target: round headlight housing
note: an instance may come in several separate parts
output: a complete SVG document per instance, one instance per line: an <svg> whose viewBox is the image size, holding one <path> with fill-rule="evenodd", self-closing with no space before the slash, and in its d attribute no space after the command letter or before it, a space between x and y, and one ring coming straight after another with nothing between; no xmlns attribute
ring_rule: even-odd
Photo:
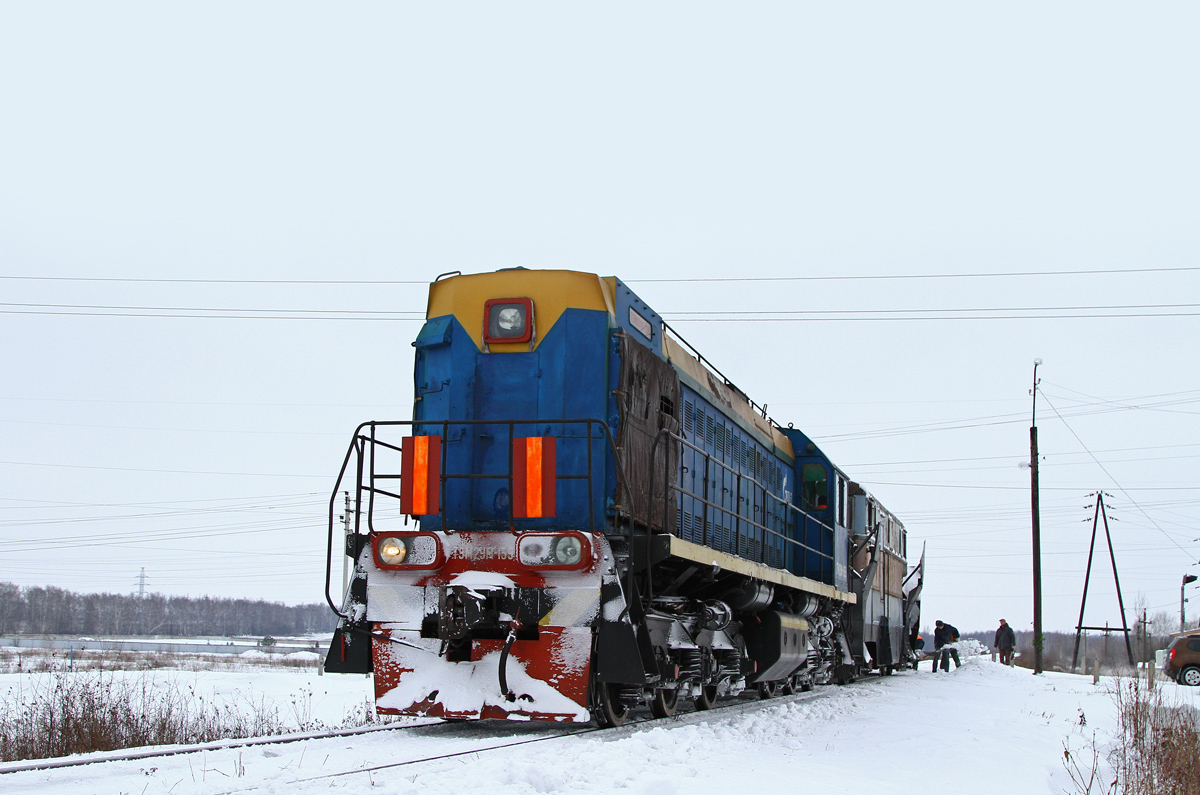
<svg viewBox="0 0 1200 795"><path fill-rule="evenodd" d="M582 544L578 537L571 535L567 535L556 538L553 543L553 555L556 563L565 566L571 566L579 563L582 556Z"/></svg>
<svg viewBox="0 0 1200 795"><path fill-rule="evenodd" d="M523 321L522 313L519 307L505 307L499 309L497 320L498 325L501 330L507 332L522 331Z"/></svg>
<svg viewBox="0 0 1200 795"><path fill-rule="evenodd" d="M402 539L393 536L389 536L380 540L377 547L379 558L382 562L388 565L399 565L403 563L407 555L408 551L407 546Z"/></svg>

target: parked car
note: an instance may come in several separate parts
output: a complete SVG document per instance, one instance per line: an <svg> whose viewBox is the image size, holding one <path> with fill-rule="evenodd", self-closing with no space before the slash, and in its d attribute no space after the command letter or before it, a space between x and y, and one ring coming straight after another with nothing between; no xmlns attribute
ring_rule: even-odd
<svg viewBox="0 0 1200 795"><path fill-rule="evenodd" d="M1165 674L1180 684L1188 686L1200 686L1200 632L1191 632L1179 636L1174 639L1167 650L1162 669Z"/></svg>

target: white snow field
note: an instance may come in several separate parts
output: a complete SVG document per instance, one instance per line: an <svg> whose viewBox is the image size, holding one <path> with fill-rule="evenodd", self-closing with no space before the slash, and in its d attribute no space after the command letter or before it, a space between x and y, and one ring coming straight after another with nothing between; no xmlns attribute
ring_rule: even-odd
<svg viewBox="0 0 1200 795"><path fill-rule="evenodd" d="M67 793L200 794L247 792L284 794L330 792L529 794L626 792L649 795L835 791L847 787L916 792L942 781L936 791L1009 794L1074 792L1061 763L1067 738L1075 749L1090 743L1093 731L1103 749L1116 719L1105 679L1093 686L1091 677L1049 673L1036 677L1027 670L1000 666L983 657L970 657L954 672L932 674L927 663L919 670L771 701L739 700L733 708L707 713L681 713L677 718L536 741L564 731L563 726L501 722L442 724L359 735L37 771L0 773L0 793L62 795ZM323 717L333 719L369 695L371 682L363 677L317 676L311 673L266 672L238 675L237 685L277 697L311 688ZM1196 690L1165 684L1187 703L1200 703ZM460 756L380 769L371 768L458 752ZM201 676L197 681L227 692L232 685ZM535 741L490 751L482 750L516 740Z"/></svg>

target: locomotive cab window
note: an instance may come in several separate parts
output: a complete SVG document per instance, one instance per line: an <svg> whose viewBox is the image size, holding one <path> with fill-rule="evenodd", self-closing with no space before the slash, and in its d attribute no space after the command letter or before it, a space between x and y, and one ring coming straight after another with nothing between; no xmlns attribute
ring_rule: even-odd
<svg viewBox="0 0 1200 795"><path fill-rule="evenodd" d="M825 469L822 465L814 463L803 464L802 471L802 500L805 507L822 510L826 508L828 503L828 497L827 474Z"/></svg>
<svg viewBox="0 0 1200 795"><path fill-rule="evenodd" d="M528 298L490 299L485 304L485 316L484 341L489 344L498 343L517 343L531 341L533 329L533 307L532 300Z"/></svg>

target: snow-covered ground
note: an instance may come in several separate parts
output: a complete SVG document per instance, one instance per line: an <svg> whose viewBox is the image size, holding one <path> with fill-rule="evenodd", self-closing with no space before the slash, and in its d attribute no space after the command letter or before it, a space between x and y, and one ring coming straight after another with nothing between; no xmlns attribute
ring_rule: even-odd
<svg viewBox="0 0 1200 795"><path fill-rule="evenodd" d="M892 791L919 790L941 781L946 792L1060 794L1073 791L1062 766L1064 740L1079 749L1096 733L1102 745L1116 718L1104 678L1097 687L1090 677L1048 673L1035 678L1028 670L1007 668L975 656L956 671L932 674L927 663L920 670L767 702L745 700L735 709L682 717L371 772L365 768L543 737L563 729L536 724L482 723L447 725L53 770L0 774L0 790L6 794L129 793L188 795L249 791L271 793L357 792L366 788L385 793L481 792L491 795L625 791L653 795L835 791L847 787ZM366 677L326 676L283 670L233 674L176 674L214 694L246 692L282 700L311 691L312 713L332 723L371 694ZM1168 684L1187 703L1200 704L1200 691ZM359 769L350 776L320 777Z"/></svg>

